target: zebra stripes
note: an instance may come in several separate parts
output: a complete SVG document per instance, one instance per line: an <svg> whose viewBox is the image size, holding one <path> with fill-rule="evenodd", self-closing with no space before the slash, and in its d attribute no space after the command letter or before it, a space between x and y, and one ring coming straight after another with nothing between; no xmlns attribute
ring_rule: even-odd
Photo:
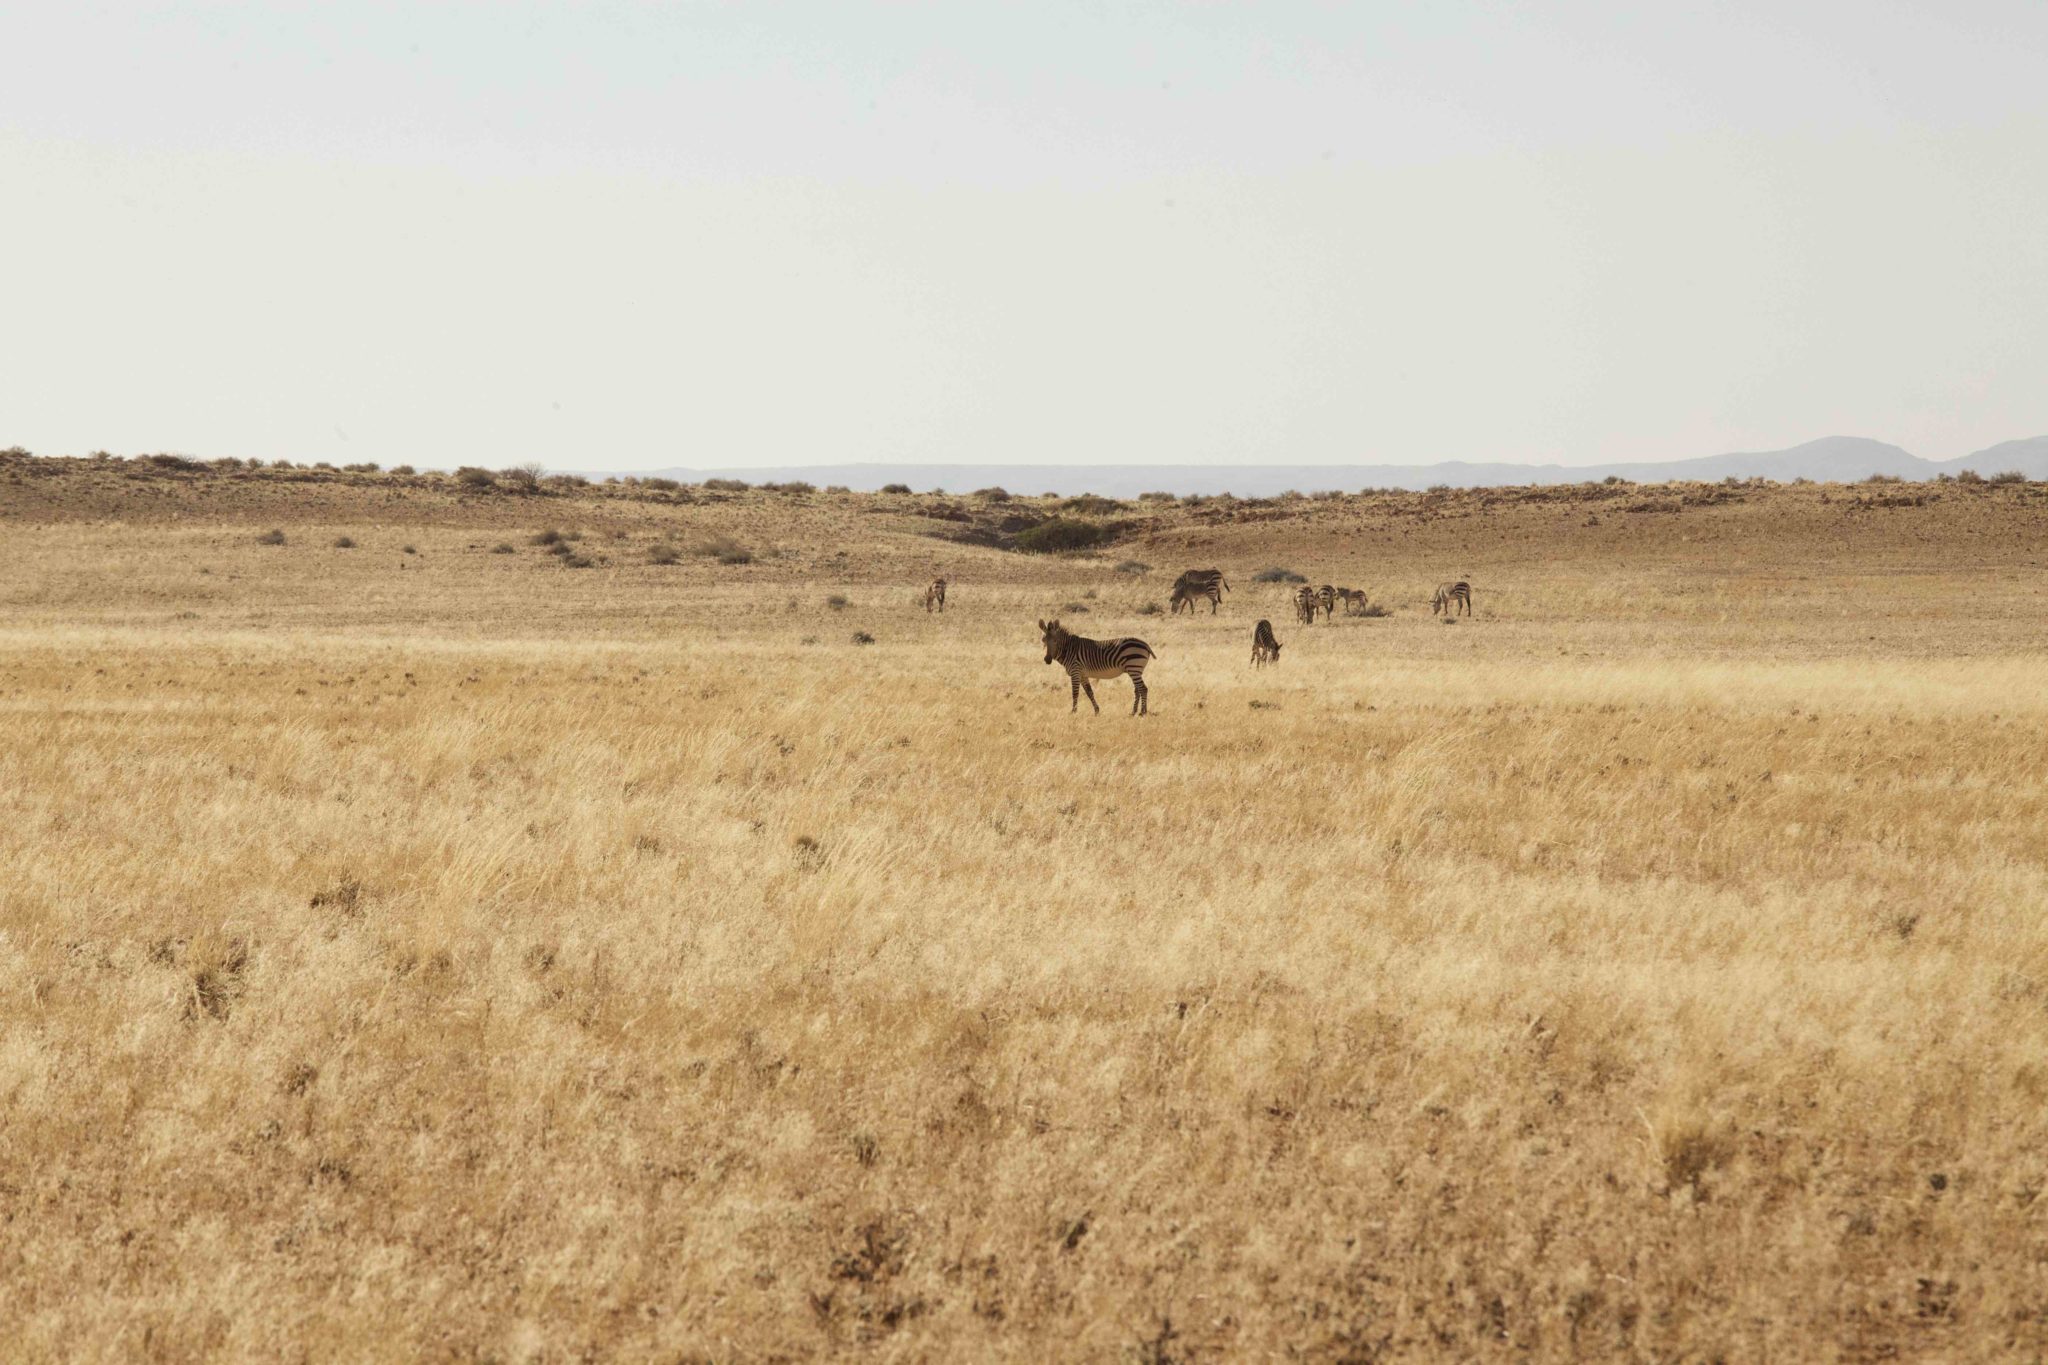
<svg viewBox="0 0 2048 1365"><path fill-rule="evenodd" d="M1172 614L1177 615L1183 605L1193 614L1197 602L1205 597L1212 602L1212 616L1220 606L1220 596L1230 588L1219 568L1185 570L1175 581L1172 589L1171 602Z"/></svg>
<svg viewBox="0 0 2048 1365"><path fill-rule="evenodd" d="M1073 635L1056 618L1049 622L1040 620L1047 666L1057 662L1064 667L1071 681L1071 713L1077 711L1079 696L1085 691L1097 716L1101 713L1089 680L1112 678L1122 673L1130 678L1134 687L1132 715L1148 714L1148 690L1142 674L1155 652L1142 639L1126 638L1100 641Z"/></svg>
<svg viewBox="0 0 2048 1365"><path fill-rule="evenodd" d="M1336 591L1338 599L1343 602L1347 615L1363 614L1367 604L1367 592L1346 587L1338 587Z"/></svg>
<svg viewBox="0 0 2048 1365"><path fill-rule="evenodd" d="M1431 603L1433 614L1445 614L1462 607L1456 614L1469 615L1471 610L1471 588L1469 582L1461 580L1439 584Z"/></svg>
<svg viewBox="0 0 2048 1365"><path fill-rule="evenodd" d="M1331 585L1325 584L1317 591L1316 596L1321 610L1327 621L1334 613L1334 608L1337 597L1337 590Z"/></svg>
<svg viewBox="0 0 2048 1365"><path fill-rule="evenodd" d="M924 606L928 613L936 610L943 615L945 608L947 585L945 577L937 577L928 587L924 596Z"/></svg>
<svg viewBox="0 0 2048 1365"><path fill-rule="evenodd" d="M1251 662L1254 667L1260 667L1269 662L1277 664L1281 647L1275 636L1269 620L1261 619L1256 625L1253 635Z"/></svg>
<svg viewBox="0 0 2048 1365"><path fill-rule="evenodd" d="M1295 603L1297 620L1303 625L1313 625L1318 607L1318 600L1314 590L1304 585L1296 592Z"/></svg>

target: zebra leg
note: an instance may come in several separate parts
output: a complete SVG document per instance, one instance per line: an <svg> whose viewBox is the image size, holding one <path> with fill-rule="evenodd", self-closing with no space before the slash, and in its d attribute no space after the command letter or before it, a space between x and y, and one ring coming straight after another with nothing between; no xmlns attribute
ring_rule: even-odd
<svg viewBox="0 0 2048 1365"><path fill-rule="evenodd" d="M1141 674L1133 674L1132 679L1134 686L1133 715L1148 714L1148 691Z"/></svg>
<svg viewBox="0 0 2048 1365"><path fill-rule="evenodd" d="M1076 678L1070 678L1071 688L1071 697L1070 714L1077 711L1081 685L1080 680Z"/></svg>
<svg viewBox="0 0 2048 1365"><path fill-rule="evenodd" d="M1080 684L1088 697L1096 715L1100 715L1099 703L1095 697L1092 688L1092 683L1084 679Z"/></svg>

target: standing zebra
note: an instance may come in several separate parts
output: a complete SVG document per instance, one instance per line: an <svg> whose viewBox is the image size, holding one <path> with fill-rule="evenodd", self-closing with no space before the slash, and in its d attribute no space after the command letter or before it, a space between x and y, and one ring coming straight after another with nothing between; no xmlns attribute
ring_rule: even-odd
<svg viewBox="0 0 2048 1365"><path fill-rule="evenodd" d="M1321 587L1316 595L1321 610L1326 620L1332 616L1337 595L1336 590L1333 586L1326 584Z"/></svg>
<svg viewBox="0 0 2048 1365"><path fill-rule="evenodd" d="M1317 600L1313 590L1305 585L1297 591L1295 602L1297 618L1303 625L1313 625L1317 608Z"/></svg>
<svg viewBox="0 0 2048 1365"><path fill-rule="evenodd" d="M1346 587L1339 587L1336 594L1344 604L1347 615L1363 614L1367 604L1367 592Z"/></svg>
<svg viewBox="0 0 2048 1365"><path fill-rule="evenodd" d="M1085 690L1097 715L1101 713L1089 680L1112 678L1122 673L1130 677L1134 687L1133 715L1148 714L1148 690L1143 678L1143 670L1155 653L1142 639L1126 638L1100 641L1073 635L1056 619L1039 622L1045 645L1045 664L1062 663L1070 679L1072 702L1070 713L1077 711L1079 695Z"/></svg>
<svg viewBox="0 0 2048 1365"><path fill-rule="evenodd" d="M924 596L924 605L928 614L935 609L943 615L945 608L947 585L945 577L938 577L928 587Z"/></svg>
<svg viewBox="0 0 2048 1365"><path fill-rule="evenodd" d="M1471 610L1471 587L1465 579L1440 584L1436 590L1432 605L1434 614L1453 613L1456 608L1463 607L1454 614L1469 615Z"/></svg>
<svg viewBox="0 0 2048 1365"><path fill-rule="evenodd" d="M1256 625L1253 636L1251 662L1254 667L1260 667L1269 662L1277 664L1281 647L1275 636L1269 620L1261 619Z"/></svg>
<svg viewBox="0 0 2048 1365"><path fill-rule="evenodd" d="M1176 580L1172 589L1171 603L1172 613L1177 615L1184 604L1192 615L1198 601L1205 597L1212 602L1212 616L1219 609L1221 594L1230 588L1220 568L1186 570Z"/></svg>

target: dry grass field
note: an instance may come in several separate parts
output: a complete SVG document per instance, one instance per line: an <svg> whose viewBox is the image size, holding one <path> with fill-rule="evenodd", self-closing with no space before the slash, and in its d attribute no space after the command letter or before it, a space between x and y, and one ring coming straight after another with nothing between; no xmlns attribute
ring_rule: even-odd
<svg viewBox="0 0 2048 1365"><path fill-rule="evenodd" d="M0 1290L10 1358L893 1360L2042 1359L2048 1342L2048 487L2020 484L1526 490L1082 509L1117 538L1084 556L1018 554L1001 519L1048 516L1046 500L457 484L447 478L24 459L0 456ZM1152 715L1132 720L1120 679L1075 717L1033 622L1056 612L1079 633L1150 640ZM1389 615L1297 627L1267 566L1367 590ZM1220 615L1151 615L1179 568L1217 564L1233 582ZM1475 615L1447 627L1427 607L1435 582L1461 573L1476 585ZM1248 668L1251 625L1267 615L1286 647L1277 670ZM943 617L914 601L934 572L953 582Z"/></svg>

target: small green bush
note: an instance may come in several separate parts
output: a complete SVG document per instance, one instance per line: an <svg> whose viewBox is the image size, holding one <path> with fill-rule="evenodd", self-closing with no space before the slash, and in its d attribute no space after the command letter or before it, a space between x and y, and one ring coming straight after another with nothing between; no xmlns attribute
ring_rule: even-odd
<svg viewBox="0 0 2048 1365"><path fill-rule="evenodd" d="M885 494L904 495L910 495L912 490L908 485L897 483L883 485L880 491Z"/></svg>
<svg viewBox="0 0 2048 1365"><path fill-rule="evenodd" d="M1088 549L1110 538L1108 529L1096 523L1075 521L1062 518L1054 518L1016 534L1015 546L1020 550L1029 553L1063 553Z"/></svg>
<svg viewBox="0 0 2048 1365"><path fill-rule="evenodd" d="M489 470L472 466L463 466L456 471L455 478L458 485L467 489L478 490L496 487L496 476Z"/></svg>

